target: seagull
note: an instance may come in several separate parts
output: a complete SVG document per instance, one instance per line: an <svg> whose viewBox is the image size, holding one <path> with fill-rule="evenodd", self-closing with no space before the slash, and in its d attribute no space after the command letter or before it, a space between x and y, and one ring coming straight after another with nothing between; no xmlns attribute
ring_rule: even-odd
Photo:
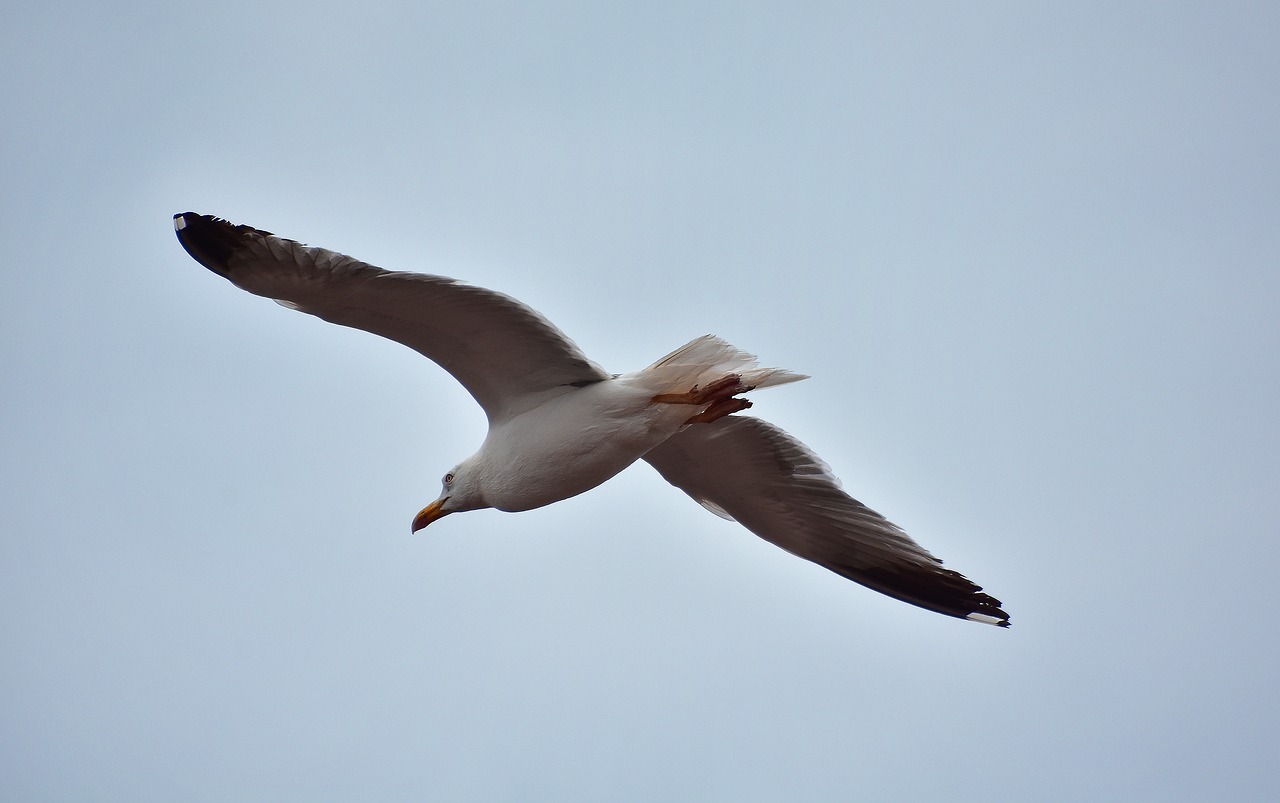
<svg viewBox="0 0 1280 803"><path fill-rule="evenodd" d="M314 247L209 215L186 212L173 216L177 238L190 257L243 290L339 325L363 330L406 345L444 368L469 391L488 416L488 434L478 450L444 474L440 495L413 518L413 533L452 513L488 508L517 512L541 507L588 491L642 459L664 478L716 515L738 523L765 540L877 592L940 614L1002 627L1010 625L999 601L931 554L890 521L845 493L829 466L800 441L773 424L740 413L752 405L742 394L807 378L787 370L759 367L755 357L710 334L697 338L642 370L613 375L585 356L578 346L542 315L511 296L442 276L384 270L334 251Z"/></svg>

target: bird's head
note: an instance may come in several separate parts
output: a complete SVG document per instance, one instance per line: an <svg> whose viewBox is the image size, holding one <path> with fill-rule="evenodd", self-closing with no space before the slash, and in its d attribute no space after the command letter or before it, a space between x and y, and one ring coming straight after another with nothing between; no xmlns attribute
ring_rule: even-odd
<svg viewBox="0 0 1280 803"><path fill-rule="evenodd" d="M442 489L438 498L416 515L412 523L412 532L416 533L433 522L451 513L478 509L488 506L483 501L476 472L472 470L471 461L467 460L460 464L445 474L442 480Z"/></svg>

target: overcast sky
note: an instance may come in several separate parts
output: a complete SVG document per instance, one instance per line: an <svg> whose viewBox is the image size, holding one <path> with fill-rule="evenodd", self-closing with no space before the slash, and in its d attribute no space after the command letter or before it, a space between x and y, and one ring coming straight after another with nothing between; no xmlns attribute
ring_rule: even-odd
<svg viewBox="0 0 1280 803"><path fill-rule="evenodd" d="M1264 800L1278 789L1280 557L1280 13L1274 3L643 3L47 3L12 4L0 29L0 414L0 796L7 800L215 801L288 800ZM642 464L588 494L535 512L454 515L411 538L412 515L437 495L439 476L482 441L484 416L447 373L401 346L292 312L238 290L189 259L172 234L171 215L188 210L215 214L393 268L458 276L533 304L611 371L631 370L708 331L812 380L757 394L753 411L805 439L860 498L1006 603L1009 631L951 619L885 598L790 555L707 513Z"/></svg>

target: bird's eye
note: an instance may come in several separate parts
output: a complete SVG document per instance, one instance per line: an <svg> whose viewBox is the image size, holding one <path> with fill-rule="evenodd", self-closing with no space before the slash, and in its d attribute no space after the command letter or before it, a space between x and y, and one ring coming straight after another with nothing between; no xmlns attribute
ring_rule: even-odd
<svg viewBox="0 0 1280 803"><path fill-rule="evenodd" d="M444 478L443 481L445 485L451 484L454 478L454 473L447 473Z"/></svg>

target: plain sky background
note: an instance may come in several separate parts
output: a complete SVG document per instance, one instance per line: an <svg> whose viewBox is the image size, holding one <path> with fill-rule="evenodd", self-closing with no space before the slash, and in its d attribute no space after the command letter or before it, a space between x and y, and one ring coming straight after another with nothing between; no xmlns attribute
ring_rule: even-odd
<svg viewBox="0 0 1280 803"><path fill-rule="evenodd" d="M1280 584L1280 11L1274 3L131 3L11 3L0 31L0 414L0 796L10 801L725 800L1275 800L1280 738ZM439 476L483 439L484 416L447 374L403 347L300 315L240 291L187 258L171 232L172 213L209 212L393 268L458 276L530 302L610 370L632 370L707 331L813 379L757 395L753 411L805 439L860 497L1007 604L1010 631L944 618L869 592L712 516L641 464L589 494L532 513L456 515L411 538L411 517L437 494Z"/></svg>

